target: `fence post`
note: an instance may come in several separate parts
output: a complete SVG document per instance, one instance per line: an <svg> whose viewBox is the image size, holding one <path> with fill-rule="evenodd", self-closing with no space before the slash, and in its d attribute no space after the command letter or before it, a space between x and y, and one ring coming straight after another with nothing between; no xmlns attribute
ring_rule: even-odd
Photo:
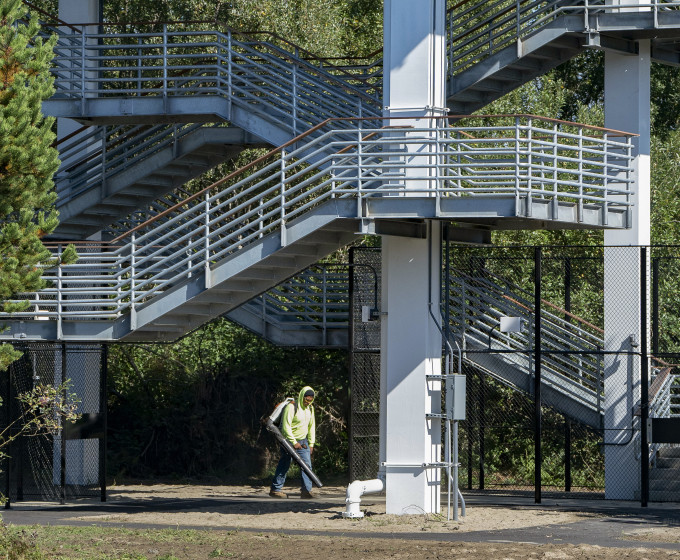
<svg viewBox="0 0 680 560"><path fill-rule="evenodd" d="M565 428L565 492L571 492L572 481L571 470L571 434L572 432L570 419L564 414Z"/></svg>
<svg viewBox="0 0 680 560"><path fill-rule="evenodd" d="M65 505L66 489L66 442L64 426L64 421L62 418L61 423L60 446L61 457L60 455L60 503ZM61 371L62 397L65 401L66 393L66 388L65 384L67 379L67 355L66 344L62 342L61 347Z"/></svg>
<svg viewBox="0 0 680 560"><path fill-rule="evenodd" d="M6 385L5 406L5 429L9 430L12 419L11 416L11 405L12 372L14 368L10 365L6 377ZM11 505L11 484L10 480L11 474L11 456L10 458L11 449L9 448L4 460L5 492L6 501L5 504L5 509L10 509Z"/></svg>
<svg viewBox="0 0 680 560"><path fill-rule="evenodd" d="M541 269L542 251L541 247L535 247L534 254L535 263L534 282L534 332L534 406L534 418L535 424L534 429L535 459L534 457L535 483L535 503L541 504L541 491L542 481L541 477L542 453L541 445L542 429L541 400L541 322Z"/></svg>
<svg viewBox="0 0 680 560"><path fill-rule="evenodd" d="M648 358L647 289L647 247L640 247L640 266L641 270L640 285L640 322L641 382L640 430L641 446L641 507L647 507L649 496L649 447L647 429L647 421L649 413L649 363Z"/></svg>
<svg viewBox="0 0 680 560"><path fill-rule="evenodd" d="M101 348L100 359L100 394L99 413L103 418L103 435L99 439L99 470L100 498L101 502L106 502L106 493L107 489L106 482L106 473L107 463L106 459L107 441L107 390L108 344L103 344Z"/></svg>
<svg viewBox="0 0 680 560"><path fill-rule="evenodd" d="M651 325L652 355L655 356L659 353L659 274L659 257L655 257L652 261L652 308Z"/></svg>

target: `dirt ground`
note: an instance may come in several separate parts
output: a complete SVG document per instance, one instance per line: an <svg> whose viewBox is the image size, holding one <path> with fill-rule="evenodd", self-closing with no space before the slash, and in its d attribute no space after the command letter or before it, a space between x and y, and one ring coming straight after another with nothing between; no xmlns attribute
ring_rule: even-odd
<svg viewBox="0 0 680 560"><path fill-rule="evenodd" d="M585 522L595 522L609 515L584 511L551 510L543 508L468 507L465 516L456 521L447 520L446 502L440 515L425 515L414 511L404 515L386 515L384 496L363 496L361 508L366 517L353 520L343 518L345 486L327 486L317 491L320 497L314 501L301 500L295 488L286 488L290 495L287 500L270 500L266 486L118 485L108 487L109 504L133 502L141 506L134 512L116 513L115 508L104 513L79 517L91 524L119 524L127 526L163 525L169 528L187 528L224 530L225 544L208 554L197 546L194 555L186 550L177 557L195 559L221 556L240 558L286 558L288 549L294 549L295 560L345 558L353 560L383 558L416 559L472 558L479 560L563 558L620 560L625 558L644 559L680 558L680 527L677 522L665 523L621 525L621 543L609 548L590 544L569 544L514 542L502 539L480 538L480 534L540 527L548 537L554 530L574 525L574 531ZM142 507L160 501L171 502L183 503L181 509ZM465 540L465 533L472 534L469 542Z"/></svg>

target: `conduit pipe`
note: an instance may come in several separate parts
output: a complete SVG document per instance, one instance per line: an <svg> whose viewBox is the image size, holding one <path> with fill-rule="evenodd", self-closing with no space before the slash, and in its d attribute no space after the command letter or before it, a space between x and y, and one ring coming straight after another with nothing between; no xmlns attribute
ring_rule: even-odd
<svg viewBox="0 0 680 560"><path fill-rule="evenodd" d="M374 493L378 493L384 491L385 486L385 482L383 478L371 479L373 480L361 481L357 480L349 484L346 493L346 511L341 515L345 518L360 518L364 517L364 513L360 510L361 496L365 494Z"/></svg>

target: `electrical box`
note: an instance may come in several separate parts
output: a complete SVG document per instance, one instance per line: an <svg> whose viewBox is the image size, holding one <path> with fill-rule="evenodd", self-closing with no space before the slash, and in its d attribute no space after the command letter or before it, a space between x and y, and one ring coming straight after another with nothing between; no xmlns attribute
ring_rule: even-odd
<svg viewBox="0 0 680 560"><path fill-rule="evenodd" d="M370 321L371 319L371 307L369 306L364 305L361 309L361 318L362 322L366 323Z"/></svg>
<svg viewBox="0 0 680 560"><path fill-rule="evenodd" d="M458 421L465 420L466 408L466 375L446 375L446 415L448 419Z"/></svg>
<svg viewBox="0 0 680 560"><path fill-rule="evenodd" d="M500 331L505 333L510 332L521 332L521 317L515 317L501 316L500 319Z"/></svg>

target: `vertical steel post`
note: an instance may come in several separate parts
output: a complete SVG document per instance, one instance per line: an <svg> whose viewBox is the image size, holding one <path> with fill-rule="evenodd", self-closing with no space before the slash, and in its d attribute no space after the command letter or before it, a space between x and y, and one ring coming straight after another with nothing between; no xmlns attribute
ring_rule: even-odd
<svg viewBox="0 0 680 560"><path fill-rule="evenodd" d="M355 459L354 416L354 408L353 403L354 399L354 395L352 391L352 385L354 381L355 364L356 360L354 353L355 303L355 280L354 275L355 251L355 247L350 247L349 254L348 281L349 316L348 327L348 353L349 357L350 387L350 412L348 422L349 443L348 448L350 477L354 476L356 472Z"/></svg>
<svg viewBox="0 0 680 560"><path fill-rule="evenodd" d="M652 306L651 327L652 355L657 355L659 352L659 327L660 329L659 319L659 257L652 259Z"/></svg>
<svg viewBox="0 0 680 560"><path fill-rule="evenodd" d="M535 247L534 254L535 263L534 282L534 372L534 430L535 456L534 460L535 480L535 503L541 504L541 487L542 483L541 474L542 454L541 444L542 428L541 405L541 290L541 269L542 251L541 247Z"/></svg>
<svg viewBox="0 0 680 560"><path fill-rule="evenodd" d="M485 392L484 374L479 370L480 389L479 394L479 443L480 447L479 456L479 490L485 490L485 466L484 462L485 452Z"/></svg>
<svg viewBox="0 0 680 560"><path fill-rule="evenodd" d="M564 426L565 432L565 492L571 492L572 486L571 463L571 422L565 414L564 418L565 422Z"/></svg>
<svg viewBox="0 0 680 560"><path fill-rule="evenodd" d="M12 384L11 379L13 367L8 368L8 373L6 377L6 386L5 399L3 403L5 408L5 413L6 429L9 429L11 422L11 412L10 408L11 398L11 390ZM5 509L9 509L11 506L11 488L10 477L11 473L10 464L10 448L7 453L4 462L5 466L4 470L5 478L5 494L6 500L5 505Z"/></svg>
<svg viewBox="0 0 680 560"><path fill-rule="evenodd" d="M649 447L647 429L647 421L649 413L649 376L648 343L647 304L647 248L643 246L640 250L640 307L641 311L640 315L641 387L640 419L641 425L640 435L641 439L641 457L640 461L641 469L641 507L647 507L649 495Z"/></svg>
<svg viewBox="0 0 680 560"><path fill-rule="evenodd" d="M61 421L61 436L60 441L61 445L60 454L60 503L65 505L66 467L66 446L65 429L63 418ZM62 397L65 401L66 395L66 385L65 385L67 378L67 358L66 343L61 343L61 371Z"/></svg>
<svg viewBox="0 0 680 560"><path fill-rule="evenodd" d="M101 349L100 380L99 413L102 417L103 433L99 440L99 468L100 500L106 503L106 476L107 462L106 458L107 448L107 410L107 392L108 360L108 344L103 344Z"/></svg>

